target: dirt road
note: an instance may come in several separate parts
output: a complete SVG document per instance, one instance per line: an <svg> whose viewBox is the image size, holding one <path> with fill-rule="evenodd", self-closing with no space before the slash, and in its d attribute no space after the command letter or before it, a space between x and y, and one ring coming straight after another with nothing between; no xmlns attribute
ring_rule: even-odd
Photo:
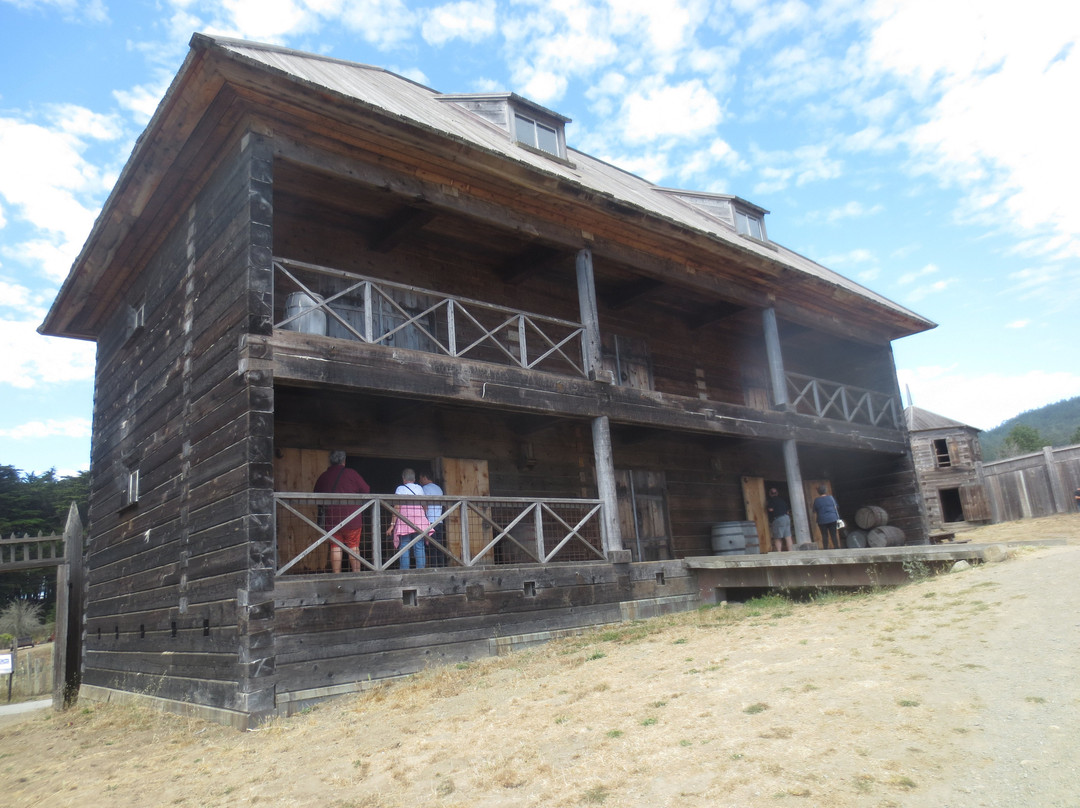
<svg viewBox="0 0 1080 808"><path fill-rule="evenodd" d="M1080 804L1080 517L1025 527L1024 538L1067 537L1069 546L1019 550L1007 561L923 580L900 589L852 597L825 597L797 606L779 599L626 625L515 655L437 671L247 733L131 708L94 705L63 714L47 713L0 730L0 792L11 806L316 806L476 808L518 806L851 806L1050 808Z"/></svg>

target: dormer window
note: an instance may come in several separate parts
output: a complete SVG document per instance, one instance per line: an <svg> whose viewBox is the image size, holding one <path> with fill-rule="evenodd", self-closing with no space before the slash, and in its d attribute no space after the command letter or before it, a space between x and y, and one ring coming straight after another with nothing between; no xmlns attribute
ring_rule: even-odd
<svg viewBox="0 0 1080 808"><path fill-rule="evenodd" d="M723 222L738 234L770 246L764 221L767 210L739 197L723 194L656 187L656 191L680 200Z"/></svg>
<svg viewBox="0 0 1080 808"><path fill-rule="evenodd" d="M749 214L737 209L735 211L735 220L736 232L740 234L749 236L760 241L765 241L763 222L761 217L753 214Z"/></svg>
<svg viewBox="0 0 1080 808"><path fill-rule="evenodd" d="M446 94L437 96L438 100L452 103L477 115L491 124L508 133L512 142L562 161L566 161L565 125L571 119L513 93L489 93L485 94Z"/></svg>
<svg viewBox="0 0 1080 808"><path fill-rule="evenodd" d="M559 146L559 138L557 130L518 113L514 114L514 134L517 141L555 156L561 156Z"/></svg>

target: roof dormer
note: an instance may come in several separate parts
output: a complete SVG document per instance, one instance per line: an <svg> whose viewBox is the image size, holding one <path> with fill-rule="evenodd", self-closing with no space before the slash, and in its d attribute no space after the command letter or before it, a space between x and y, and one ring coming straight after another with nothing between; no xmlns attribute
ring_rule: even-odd
<svg viewBox="0 0 1080 808"><path fill-rule="evenodd" d="M508 133L512 140L524 148L565 161L566 157L565 126L571 119L513 93L487 93L483 94L445 94L437 96L438 100L451 102L479 116Z"/></svg>
<svg viewBox="0 0 1080 808"><path fill-rule="evenodd" d="M657 187L655 190L678 199L722 221L738 234L763 243L769 243L764 220L769 211L737 196Z"/></svg>

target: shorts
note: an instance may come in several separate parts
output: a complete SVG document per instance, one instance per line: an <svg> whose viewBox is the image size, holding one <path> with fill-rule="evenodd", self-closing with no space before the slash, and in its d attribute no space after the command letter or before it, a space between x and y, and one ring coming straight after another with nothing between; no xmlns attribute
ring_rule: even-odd
<svg viewBox="0 0 1080 808"><path fill-rule="evenodd" d="M342 529L333 535L349 549L355 550L359 548L362 536L362 527L355 529Z"/></svg>
<svg viewBox="0 0 1080 808"><path fill-rule="evenodd" d="M790 538L792 534L791 525L791 516L787 515L779 516L770 523L771 538L776 539Z"/></svg>

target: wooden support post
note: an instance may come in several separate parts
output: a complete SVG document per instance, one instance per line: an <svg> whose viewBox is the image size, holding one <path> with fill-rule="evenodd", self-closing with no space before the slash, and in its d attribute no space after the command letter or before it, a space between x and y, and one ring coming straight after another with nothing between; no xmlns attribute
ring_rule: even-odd
<svg viewBox="0 0 1080 808"><path fill-rule="evenodd" d="M771 307L763 310L763 324L767 358L772 389L773 404L778 409L788 409L787 384L783 364L778 326L775 309Z"/></svg>
<svg viewBox="0 0 1080 808"><path fill-rule="evenodd" d="M795 541L796 545L810 543L812 539L807 513L807 505L804 493L804 488L798 456L798 446L796 440L784 440L783 445L783 451Z"/></svg>
<svg viewBox="0 0 1080 808"><path fill-rule="evenodd" d="M599 498L602 503L602 539L605 556L611 552L623 549L618 514L618 507L609 416L601 416L592 420L592 426L595 466Z"/></svg>
<svg viewBox="0 0 1080 808"><path fill-rule="evenodd" d="M1054 459L1053 447L1047 446L1042 449L1044 463L1049 484L1054 513L1067 513L1071 510L1068 503L1067 492L1063 483Z"/></svg>
<svg viewBox="0 0 1080 808"><path fill-rule="evenodd" d="M579 251L577 255L576 268L580 316L584 328L583 345L583 358L584 368L587 378L596 380L602 368L602 355L592 257L591 250L586 248Z"/></svg>
<svg viewBox="0 0 1080 808"><path fill-rule="evenodd" d="M57 567L57 593L56 624L53 653L54 678L53 697L53 709L61 710L71 706L76 700L81 677L81 663L83 640L83 605L84 583L83 560L83 527L76 504L71 502L64 533L65 562Z"/></svg>

